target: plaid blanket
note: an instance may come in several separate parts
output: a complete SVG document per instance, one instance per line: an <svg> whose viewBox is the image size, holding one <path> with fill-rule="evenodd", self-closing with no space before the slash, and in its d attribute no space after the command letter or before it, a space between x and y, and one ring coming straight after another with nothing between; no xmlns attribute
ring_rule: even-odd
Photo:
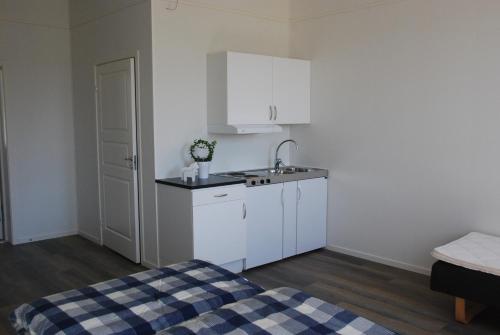
<svg viewBox="0 0 500 335"><path fill-rule="evenodd" d="M353 335L394 335L397 334L339 307L310 296L300 291L290 288L279 288L259 294L253 297L224 306L217 310L207 313L161 332L162 335L179 335L198 334L202 335L223 334L257 334L261 335L268 334L330 334Z"/></svg>
<svg viewBox="0 0 500 335"><path fill-rule="evenodd" d="M65 335L96 334L104 335L111 334L154 334L168 327L197 316L202 313L216 309L226 304L250 297L264 290L243 278L219 267L202 261L190 261L159 269L150 270L93 285L82 289L73 290L49 296L19 307L11 314L11 321L18 334L36 334L40 335L57 334Z"/></svg>

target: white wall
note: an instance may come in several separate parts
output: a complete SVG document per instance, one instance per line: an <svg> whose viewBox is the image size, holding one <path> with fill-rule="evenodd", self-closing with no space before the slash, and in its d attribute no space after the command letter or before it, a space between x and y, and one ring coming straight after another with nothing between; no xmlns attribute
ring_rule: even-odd
<svg viewBox="0 0 500 335"><path fill-rule="evenodd" d="M270 17L257 2L242 0L237 2L211 1L207 3L192 1L182 1L177 11L169 11L165 9L169 2L160 0L153 1L151 10L149 1L130 1L70 0L72 35L75 127L77 170L79 232L88 238L100 243L100 226L98 220L98 199L96 133L93 79L93 65L121 57L135 50L140 51L142 147L142 221L143 256L147 265L154 265L157 259L156 240L156 200L154 179L169 176L178 176L180 167L185 165L186 146L196 137L206 136L206 57L208 52L229 49L283 55L287 55L289 46L288 21L277 14L288 16L288 6L282 6L284 12L276 11ZM217 137L220 143L215 157L214 170L269 166L272 146L290 135L287 128L284 133L276 135L226 136ZM154 91L152 87L151 50L154 50ZM155 95L154 108L154 132L156 136L153 141L153 124L152 91ZM154 49L151 44L151 28L153 32ZM277 0L276 3L287 4L287 1ZM150 17L153 12L153 25Z"/></svg>
<svg viewBox="0 0 500 335"><path fill-rule="evenodd" d="M132 7L136 5L148 1L146 0L69 0L70 6L70 19L71 27L74 28L80 25L88 24L98 19L102 19L129 7ZM145 21L144 24L148 24L151 22Z"/></svg>
<svg viewBox="0 0 500 335"><path fill-rule="evenodd" d="M202 1L181 1L176 11L167 10L168 1L152 0L154 84L155 135L156 178L179 176L181 167L185 166L189 161L187 153L188 146L195 138L207 136L206 85L206 61L208 53L228 50L267 54L279 56L287 56L289 51L289 42L288 1L241 0L235 1L220 0ZM265 167L271 165L273 148L282 140L289 137L289 130L286 126L283 132L277 134L234 136L209 136L219 141L212 166L212 171L232 170ZM287 153L284 149L283 156L287 159Z"/></svg>
<svg viewBox="0 0 500 335"><path fill-rule="evenodd" d="M140 198L142 205L141 220L142 254L144 263L150 265L156 264L156 206L154 177L153 127L151 57L151 10L149 1L70 0L70 8L72 29L71 34L73 61L75 129L77 171L78 211L79 234L100 243L101 235L99 220L96 119L94 80L94 69L97 64L124 58L137 56L139 87L138 95L139 103L138 117L139 137L139 168L142 191Z"/></svg>
<svg viewBox="0 0 500 335"><path fill-rule="evenodd" d="M296 162L330 168L328 244L344 251L425 272L433 262L429 254L433 247L452 240L470 231L477 231L500 235L500 150L500 112L500 45L498 41L500 30L500 2L495 0L424 0L386 1L386 5L372 6L373 1L356 2L355 10L324 8L326 1L312 0L308 2L310 19L295 20L292 26L292 55L312 59L312 125L307 127L293 126L291 133L301 144L301 150L295 158ZM303 0L292 0L292 10L302 7ZM292 13L292 17L301 17L303 13Z"/></svg>
<svg viewBox="0 0 500 335"><path fill-rule="evenodd" d="M8 165L10 177L10 189L12 242L16 243L76 233L74 153L70 53L70 34L68 24L68 9L66 0L33 1L29 0L0 0L0 66L4 68L7 139L8 143Z"/></svg>
<svg viewBox="0 0 500 335"><path fill-rule="evenodd" d="M69 26L68 0L46 0L42 1L34 0L0 0L0 19L2 22L6 22L31 25L36 25L47 28L48 27L68 30Z"/></svg>

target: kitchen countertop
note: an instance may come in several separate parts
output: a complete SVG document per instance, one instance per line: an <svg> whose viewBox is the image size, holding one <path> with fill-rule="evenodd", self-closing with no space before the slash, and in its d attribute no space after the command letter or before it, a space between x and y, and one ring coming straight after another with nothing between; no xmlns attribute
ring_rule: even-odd
<svg viewBox="0 0 500 335"><path fill-rule="evenodd" d="M246 180L243 178L225 177L213 175L209 175L209 179L202 179L196 178L193 182L189 177L185 183L181 178L174 178L160 179L156 180L156 183L188 189L192 190L206 188L239 184L245 184Z"/></svg>

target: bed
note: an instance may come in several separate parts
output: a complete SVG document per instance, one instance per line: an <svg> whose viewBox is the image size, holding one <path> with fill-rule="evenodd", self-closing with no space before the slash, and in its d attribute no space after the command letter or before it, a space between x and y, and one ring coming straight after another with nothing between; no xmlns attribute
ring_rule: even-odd
<svg viewBox="0 0 500 335"><path fill-rule="evenodd" d="M434 249L431 254L437 261L432 267L430 286L432 290L455 296L455 318L458 322L467 324L486 306L500 307L500 238L495 236L472 232L459 239Z"/></svg>
<svg viewBox="0 0 500 335"><path fill-rule="evenodd" d="M150 270L100 283L84 288L55 294L18 307L11 315L11 322L18 334L37 334L41 335L56 334L68 335L85 334L140 334L149 335L208 311L216 309L226 304L250 297L262 292L263 289L240 276L204 261L195 260L158 269Z"/></svg>
<svg viewBox="0 0 500 335"><path fill-rule="evenodd" d="M250 298L230 304L179 325L170 328L160 333L162 335L182 335L201 334L205 335L228 334L308 334L312 335L316 334L369 335L394 335L395 333L383 327L339 307L310 296L303 292L292 288L285 287L267 291Z"/></svg>
<svg viewBox="0 0 500 335"><path fill-rule="evenodd" d="M19 306L11 315L11 322L18 334L60 335L113 334L129 335L136 334L322 334L363 335L391 335L395 333L343 309L291 288L281 288L267 291L238 275L204 261L194 260L154 270L150 270L100 283L84 288L56 294Z"/></svg>

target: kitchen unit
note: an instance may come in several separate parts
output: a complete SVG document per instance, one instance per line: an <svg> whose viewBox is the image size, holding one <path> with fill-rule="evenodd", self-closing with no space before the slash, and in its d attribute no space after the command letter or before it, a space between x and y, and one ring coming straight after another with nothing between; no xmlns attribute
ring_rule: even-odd
<svg viewBox="0 0 500 335"><path fill-rule="evenodd" d="M247 205L248 209L247 224L247 238L246 269L258 266L309 251L325 247L326 243L327 184L326 178L315 178L304 180L294 181L251 188L247 189ZM273 215L266 215L255 209L266 205L267 200L275 206L272 211ZM275 252L271 255L264 252L271 248Z"/></svg>
<svg viewBox="0 0 500 335"><path fill-rule="evenodd" d="M278 171L274 168L224 173L210 176L208 180L199 180L184 182L179 178L158 180L158 241L161 266L195 258L205 260L224 267L234 272L238 272L326 246L327 182L328 170L299 167L281 167Z"/></svg>
<svg viewBox="0 0 500 335"><path fill-rule="evenodd" d="M241 272L246 254L246 232L245 219L246 215L245 194L246 189L244 179L211 176L206 180L195 179L195 182L184 182L179 178L158 180L158 215L159 219L158 230L158 237L160 261L160 266L166 265L193 259L202 259L226 268L234 272Z"/></svg>
<svg viewBox="0 0 500 335"><path fill-rule="evenodd" d="M208 55L207 74L208 83L207 87L208 131L214 133L253 133L282 131L278 125L291 124L305 124L310 123L310 61L304 60L234 52L225 52Z"/></svg>
<svg viewBox="0 0 500 335"><path fill-rule="evenodd" d="M247 212L246 221L247 231L246 235L247 243L245 268L247 269L276 261L305 252L326 247L327 183L328 170L297 167L286 167L279 170L269 169L253 170L220 174L226 176L245 177L247 186L246 195L246 204Z"/></svg>

